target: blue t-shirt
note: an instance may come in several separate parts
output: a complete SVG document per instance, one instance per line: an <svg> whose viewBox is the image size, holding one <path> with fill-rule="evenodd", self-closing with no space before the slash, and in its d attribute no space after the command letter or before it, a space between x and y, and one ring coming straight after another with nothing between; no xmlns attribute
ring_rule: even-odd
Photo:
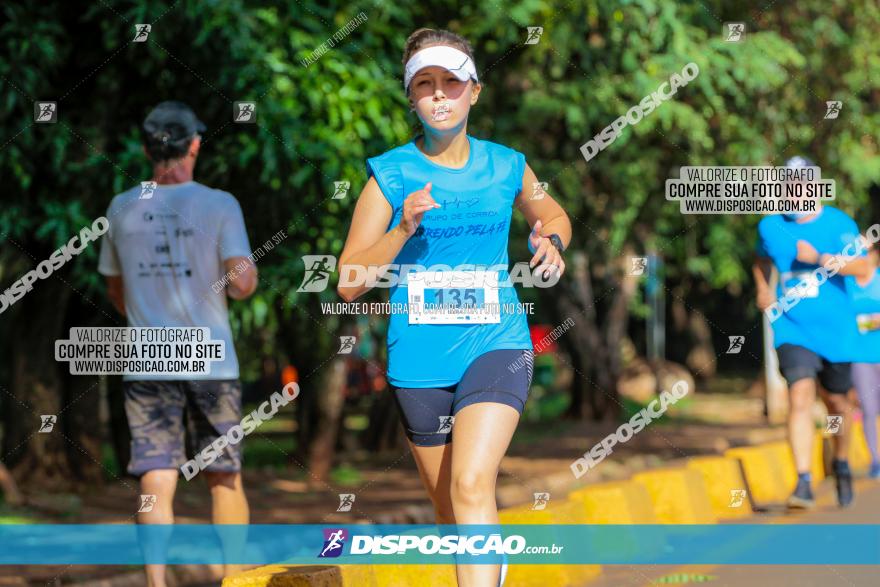
<svg viewBox="0 0 880 587"><path fill-rule="evenodd" d="M460 265L508 266L508 237L514 201L521 189L526 160L521 153L501 145L468 136L470 151L468 162L460 169L446 167L429 160L416 146L414 140L367 161L368 176L374 177L393 210L388 230L400 223L404 199L432 181L431 196L442 207L425 212L418 230L402 248L394 263L420 265L428 269L437 264L455 268ZM391 313L387 337L389 361L388 379L394 386L416 388L443 387L457 384L470 364L479 356L489 351L504 349L533 349L525 313L505 311L518 303L515 288L502 286L498 290L501 322L486 324L410 324L407 313ZM402 283L390 288L390 302L394 308L408 303L408 284ZM498 271L499 280L503 282L509 275L507 271Z"/></svg>
<svg viewBox="0 0 880 587"><path fill-rule="evenodd" d="M873 277L866 285L862 286L857 283L854 277L850 276L846 278L847 289L851 296L853 309L859 334L856 344L857 352L854 362L880 363L880 270L875 270Z"/></svg>
<svg viewBox="0 0 880 587"><path fill-rule="evenodd" d="M787 343L805 347L831 362L847 362L855 360L855 343L857 332L854 315L843 275L837 274L819 286L808 288L798 302L772 323L775 348ZM819 215L809 222L799 223L780 215L766 216L758 225L757 255L772 259L780 275L777 291L777 299L782 310L781 298L786 294L797 295L794 287L817 269L818 265L805 264L796 260L798 239L811 244L821 254L839 255L846 246L860 237L857 225L847 214L833 207L823 206Z"/></svg>

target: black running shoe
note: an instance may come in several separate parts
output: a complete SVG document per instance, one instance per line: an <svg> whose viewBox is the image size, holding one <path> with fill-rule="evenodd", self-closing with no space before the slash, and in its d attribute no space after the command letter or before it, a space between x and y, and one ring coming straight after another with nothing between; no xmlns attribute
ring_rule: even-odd
<svg viewBox="0 0 880 587"><path fill-rule="evenodd" d="M799 478L795 491L787 500L787 505L789 508L804 509L812 509L815 505L815 500L811 489L810 482Z"/></svg>
<svg viewBox="0 0 880 587"><path fill-rule="evenodd" d="M854 498L853 481L851 472L847 461L835 461L833 464L833 469L836 481L837 496L840 507L846 507L851 504Z"/></svg>

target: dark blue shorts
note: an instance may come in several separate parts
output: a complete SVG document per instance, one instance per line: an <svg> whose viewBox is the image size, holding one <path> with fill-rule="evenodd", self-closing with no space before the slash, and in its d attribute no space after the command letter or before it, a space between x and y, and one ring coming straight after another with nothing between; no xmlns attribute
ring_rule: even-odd
<svg viewBox="0 0 880 587"><path fill-rule="evenodd" d="M846 394L853 385L851 377L851 363L832 363L810 350L798 345L786 343L776 348L779 365L779 370L790 386L800 379L811 378L817 378L821 384L830 394Z"/></svg>
<svg viewBox="0 0 880 587"><path fill-rule="evenodd" d="M527 399L533 372L533 350L494 350L479 356L467 369L458 384L441 388L399 388L392 385L391 389L399 409L407 436L416 446L441 446L452 441L452 417L463 408L472 404L484 402L500 403L513 407L521 414Z"/></svg>

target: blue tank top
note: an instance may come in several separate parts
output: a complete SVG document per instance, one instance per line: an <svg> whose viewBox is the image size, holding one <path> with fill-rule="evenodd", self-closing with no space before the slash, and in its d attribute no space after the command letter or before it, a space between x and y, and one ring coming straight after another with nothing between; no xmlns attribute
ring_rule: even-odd
<svg viewBox="0 0 880 587"><path fill-rule="evenodd" d="M508 237L514 201L521 189L526 159L521 153L501 145L467 136L470 147L469 159L464 167L457 169L442 166L428 159L417 147L414 140L367 161L367 174L374 177L393 210L389 230L399 223L405 197L432 181L432 197L441 207L426 212L418 229L401 250L393 263L419 265L429 269L438 264L456 269L459 265L508 266ZM525 313L506 311L519 303L515 288L502 286L498 290L501 322L488 324L411 324L407 313L391 313L387 335L389 382L398 387L426 388L456 385L470 364L479 356L489 351L504 349L533 349ZM390 288L391 307L402 307L408 303L408 284L402 283ZM510 275L506 270L497 273L502 282Z"/></svg>
<svg viewBox="0 0 880 587"><path fill-rule="evenodd" d="M857 345L858 355L855 362L880 363L880 269L876 269L874 273L872 280L864 286L860 286L852 276L846 277L846 285L852 301L852 305L856 315L856 322L859 332Z"/></svg>

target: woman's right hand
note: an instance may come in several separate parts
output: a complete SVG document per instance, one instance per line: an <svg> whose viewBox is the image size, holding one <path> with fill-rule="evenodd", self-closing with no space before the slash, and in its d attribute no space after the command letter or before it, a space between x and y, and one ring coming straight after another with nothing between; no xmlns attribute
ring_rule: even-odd
<svg viewBox="0 0 880 587"><path fill-rule="evenodd" d="M425 187L408 195L403 204L403 211L399 226L407 237L411 237L417 230L422 220L424 213L428 210L441 207L431 196L432 182L427 182Z"/></svg>

